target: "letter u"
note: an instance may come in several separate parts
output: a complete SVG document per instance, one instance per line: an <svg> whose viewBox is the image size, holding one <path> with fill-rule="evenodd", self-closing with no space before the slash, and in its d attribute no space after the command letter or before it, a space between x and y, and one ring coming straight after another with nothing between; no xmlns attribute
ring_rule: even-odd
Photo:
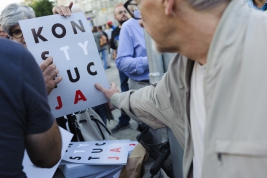
<svg viewBox="0 0 267 178"><path fill-rule="evenodd" d="M80 77L79 72L76 66L74 69L75 71L76 77L74 80L70 71L71 70L67 70L68 76L70 81L74 83L78 81L79 81Z"/></svg>

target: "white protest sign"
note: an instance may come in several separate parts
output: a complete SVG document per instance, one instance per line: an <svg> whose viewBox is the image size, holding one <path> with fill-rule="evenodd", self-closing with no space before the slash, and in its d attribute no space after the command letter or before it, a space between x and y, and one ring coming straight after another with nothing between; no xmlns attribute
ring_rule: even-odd
<svg viewBox="0 0 267 178"><path fill-rule="evenodd" d="M52 177L54 174L60 162L60 161L53 167L49 169L47 168L41 168L34 166L29 157L26 151L25 150L23 161L23 170L28 178L37 178L35 177L41 178L45 178ZM66 150L73 136L71 133L59 127L61 133L62 141L61 160Z"/></svg>
<svg viewBox="0 0 267 178"><path fill-rule="evenodd" d="M130 141L128 140L113 140L111 141L101 141L79 142L72 142L70 143L66 152L63 158L64 161L68 161L68 162L85 164L92 165L125 165L127 162L129 147Z"/></svg>
<svg viewBox="0 0 267 178"><path fill-rule="evenodd" d="M63 76L63 79L51 93L48 97L53 116L58 117L68 114L102 104L108 101L103 94L95 89L94 84L99 83L106 88L109 88L109 84L104 71L103 67L90 26L83 13L79 12L78 13L74 13L69 17L65 17L58 15L47 16L43 17L25 20L19 22L28 48L35 58L39 65L49 56L53 56L53 62L59 70L59 76Z"/></svg>

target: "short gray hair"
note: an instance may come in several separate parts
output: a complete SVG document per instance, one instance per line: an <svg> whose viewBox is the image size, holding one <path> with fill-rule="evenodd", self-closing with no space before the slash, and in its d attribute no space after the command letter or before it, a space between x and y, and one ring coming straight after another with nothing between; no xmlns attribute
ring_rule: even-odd
<svg viewBox="0 0 267 178"><path fill-rule="evenodd" d="M231 1L229 0L188 0L189 4L196 9L200 10L209 9L215 7L220 4L226 1Z"/></svg>
<svg viewBox="0 0 267 178"><path fill-rule="evenodd" d="M12 3L5 7L5 9L1 12L0 19L0 23L4 31L10 35L11 37L10 30L11 28L19 24L19 21L22 20L28 19L35 18L35 14L34 10L30 7L22 4Z"/></svg>

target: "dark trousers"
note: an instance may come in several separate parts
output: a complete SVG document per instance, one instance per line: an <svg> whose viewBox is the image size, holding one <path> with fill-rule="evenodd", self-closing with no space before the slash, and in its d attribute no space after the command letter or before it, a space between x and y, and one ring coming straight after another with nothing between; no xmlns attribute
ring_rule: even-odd
<svg viewBox="0 0 267 178"><path fill-rule="evenodd" d="M129 90L128 81L128 76L123 72L119 71L119 75L121 84L121 91L124 92ZM130 118L129 116L122 113L121 112L121 116L119 118L119 125L125 125L129 124Z"/></svg>

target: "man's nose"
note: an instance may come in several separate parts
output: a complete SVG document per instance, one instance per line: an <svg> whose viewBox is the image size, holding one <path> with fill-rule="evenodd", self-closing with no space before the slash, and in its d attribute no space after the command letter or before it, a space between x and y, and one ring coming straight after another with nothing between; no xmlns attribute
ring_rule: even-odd
<svg viewBox="0 0 267 178"><path fill-rule="evenodd" d="M143 28L144 28L142 19L139 20L139 25Z"/></svg>

